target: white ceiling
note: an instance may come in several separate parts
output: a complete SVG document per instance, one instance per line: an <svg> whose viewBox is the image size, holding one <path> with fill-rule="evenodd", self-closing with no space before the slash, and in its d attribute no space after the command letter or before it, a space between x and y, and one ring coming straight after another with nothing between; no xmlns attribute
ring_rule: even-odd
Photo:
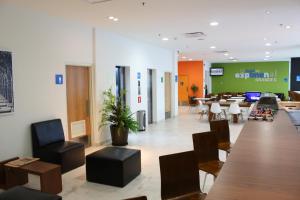
<svg viewBox="0 0 300 200"><path fill-rule="evenodd" d="M240 61L259 61L264 59L265 51L270 51L272 60L286 60L292 57L300 57L300 0L114 0L97 4L91 4L87 2L90 0L2 0L3 3L16 4L28 7L38 11L45 12L50 15L62 17L86 23L90 25L104 28L136 39L141 40L167 48L170 48L180 52L180 60L183 55L195 60L202 59L212 62L224 62L229 61L227 57L220 53L213 52L218 51L227 50L231 56L235 57ZM183 34L187 32L197 32L200 31L206 34L203 41L193 38L185 38ZM213 28L208 24L213 21L219 22L219 26ZM119 22L114 22L107 17L112 16L119 18ZM293 27L288 30L278 24L290 25ZM170 41L162 41L161 37L168 37ZM264 46L267 42L272 43L271 47ZM217 46L215 50L210 49L210 46ZM141 4L145 1L145 7ZM270 14L265 13L270 10ZM157 34L161 34L160 38Z"/></svg>

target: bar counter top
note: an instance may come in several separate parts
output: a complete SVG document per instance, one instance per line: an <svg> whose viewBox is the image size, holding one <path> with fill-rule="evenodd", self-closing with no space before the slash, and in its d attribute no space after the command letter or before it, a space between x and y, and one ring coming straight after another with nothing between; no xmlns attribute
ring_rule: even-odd
<svg viewBox="0 0 300 200"><path fill-rule="evenodd" d="M285 110L279 110L273 122L259 121L247 121L233 147L232 151L222 169L213 186L209 192L205 200L273 200L277 199L284 200L300 200L300 136Z"/></svg>

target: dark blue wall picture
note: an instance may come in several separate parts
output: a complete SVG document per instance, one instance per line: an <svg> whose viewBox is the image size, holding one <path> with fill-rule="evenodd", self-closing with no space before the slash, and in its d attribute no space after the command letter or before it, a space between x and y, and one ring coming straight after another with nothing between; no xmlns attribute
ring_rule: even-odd
<svg viewBox="0 0 300 200"><path fill-rule="evenodd" d="M13 84L12 61L12 56L11 52L1 51L0 52L0 114L6 113L10 113L14 112L14 103Z"/></svg>

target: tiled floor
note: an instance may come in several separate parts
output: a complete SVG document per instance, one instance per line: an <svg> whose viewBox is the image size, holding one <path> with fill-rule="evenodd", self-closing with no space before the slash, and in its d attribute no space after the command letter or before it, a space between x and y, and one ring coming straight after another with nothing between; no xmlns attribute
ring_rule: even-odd
<svg viewBox="0 0 300 200"><path fill-rule="evenodd" d="M191 150L193 149L192 140L192 133L209 131L209 125L206 119L200 120L198 114L187 114L187 112L181 110L180 116L152 125L147 128L147 131L136 134L130 134L128 148L136 148L142 150L142 170L141 174L124 188L120 188L87 182L85 179L85 167L81 167L68 173L63 176L63 192L59 195L62 195L64 200L117 200L142 195L147 195L150 200L160 200L160 177L158 157L162 155ZM234 142L239 134L243 126L243 122L238 124L230 124L231 137L231 141ZM213 178L208 175L204 192L208 192L213 182ZM103 147L92 147L87 150L88 154ZM200 172L200 183L203 184L204 173ZM225 153L220 151L220 156L222 160L225 160ZM31 182L38 186L37 180L33 177Z"/></svg>

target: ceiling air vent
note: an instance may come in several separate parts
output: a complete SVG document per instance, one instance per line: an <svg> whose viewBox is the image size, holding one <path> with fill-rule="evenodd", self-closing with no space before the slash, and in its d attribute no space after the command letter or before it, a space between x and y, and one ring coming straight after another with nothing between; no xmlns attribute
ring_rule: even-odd
<svg viewBox="0 0 300 200"><path fill-rule="evenodd" d="M199 38L207 36L202 32L191 32L189 33L184 33L184 36L187 38Z"/></svg>
<svg viewBox="0 0 300 200"><path fill-rule="evenodd" d="M86 0L88 3L93 4L105 3L106 2L113 1L111 0Z"/></svg>

